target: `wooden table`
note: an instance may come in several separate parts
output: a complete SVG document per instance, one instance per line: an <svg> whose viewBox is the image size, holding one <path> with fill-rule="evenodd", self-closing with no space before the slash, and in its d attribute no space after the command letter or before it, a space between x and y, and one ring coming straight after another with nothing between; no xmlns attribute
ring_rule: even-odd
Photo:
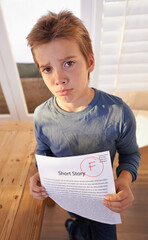
<svg viewBox="0 0 148 240"><path fill-rule="evenodd" d="M34 156L36 147L36 143L34 134L33 125L31 122L0 122L0 240L23 240L35 240L39 239L44 208L45 202L33 199L29 192L29 180L32 175L37 171L35 167L35 161Z"/></svg>

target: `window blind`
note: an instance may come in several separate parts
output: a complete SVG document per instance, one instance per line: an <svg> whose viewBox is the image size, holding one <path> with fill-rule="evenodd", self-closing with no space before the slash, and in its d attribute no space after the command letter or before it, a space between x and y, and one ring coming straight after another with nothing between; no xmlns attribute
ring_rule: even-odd
<svg viewBox="0 0 148 240"><path fill-rule="evenodd" d="M125 90L148 89L148 0L104 0L103 2L102 15L100 37L99 36L100 42L99 55L97 65L97 71L98 77L97 82L97 87L102 90L114 92L120 90Z"/></svg>

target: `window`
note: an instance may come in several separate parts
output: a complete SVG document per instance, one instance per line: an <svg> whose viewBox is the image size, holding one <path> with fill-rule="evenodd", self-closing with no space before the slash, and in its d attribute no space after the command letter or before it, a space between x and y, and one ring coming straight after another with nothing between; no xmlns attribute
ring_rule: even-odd
<svg viewBox="0 0 148 240"><path fill-rule="evenodd" d="M98 30L96 27L93 38L99 41L93 46L97 45L97 48L95 48L95 54L97 58L96 64L95 77L96 81L92 83L100 89L111 92L115 92L121 90L135 90L139 89L143 90L147 88L148 89L148 0L104 0L97 6L96 10L96 14L102 14L99 21Z"/></svg>

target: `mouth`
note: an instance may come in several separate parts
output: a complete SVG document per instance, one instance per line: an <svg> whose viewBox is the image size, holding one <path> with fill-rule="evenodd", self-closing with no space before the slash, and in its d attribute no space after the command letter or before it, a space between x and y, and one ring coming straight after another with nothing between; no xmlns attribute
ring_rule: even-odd
<svg viewBox="0 0 148 240"><path fill-rule="evenodd" d="M59 96L64 96L69 94L72 90L73 89L63 89L56 92Z"/></svg>

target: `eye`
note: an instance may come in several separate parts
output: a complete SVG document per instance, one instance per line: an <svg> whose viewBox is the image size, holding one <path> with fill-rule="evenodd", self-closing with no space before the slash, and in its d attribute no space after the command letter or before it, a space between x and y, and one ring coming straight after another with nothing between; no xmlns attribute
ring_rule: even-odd
<svg viewBox="0 0 148 240"><path fill-rule="evenodd" d="M42 70L44 73L49 73L53 70L52 69L51 67L47 67Z"/></svg>
<svg viewBox="0 0 148 240"><path fill-rule="evenodd" d="M64 63L64 67L69 67L73 66L75 62L73 61L68 61Z"/></svg>

